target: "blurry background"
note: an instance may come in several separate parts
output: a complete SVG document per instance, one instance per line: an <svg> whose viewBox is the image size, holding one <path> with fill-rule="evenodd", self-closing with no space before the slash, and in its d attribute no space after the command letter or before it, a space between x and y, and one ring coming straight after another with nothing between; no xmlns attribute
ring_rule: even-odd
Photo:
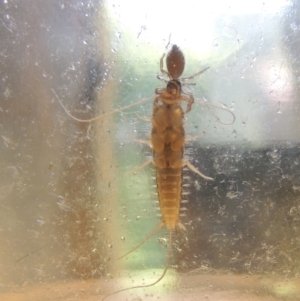
<svg viewBox="0 0 300 301"><path fill-rule="evenodd" d="M262 300L299 298L296 281L300 271L300 236L299 113L299 4L295 1L252 1L248 4L237 1L186 1L179 5L171 1L56 1L4 1L0 4L0 208L0 292L6 300L39 300L40 296L28 293L33 286L67 282L74 285L69 293L71 299L80 296L98 300L103 293L112 291L103 281L120 286L119 276L130 280L121 287L131 286L135 276L149 283L160 274L165 261L166 249L165 233L161 232L144 246L119 263L112 260L143 239L159 223L153 203L155 199L151 168L145 168L136 175L124 175L145 162L152 152L148 147L134 142L133 138L149 140L150 124L136 116L151 117L152 101L90 123L78 122L68 116L58 100L77 118L89 119L154 95L154 89L165 85L155 77L160 74L159 61L168 43L177 44L185 55L186 67L183 76L189 76L208 66L209 70L193 81L197 85L187 89L198 101L186 118L187 135L196 136L205 130L205 136L189 144L187 149L191 162L205 174L216 179L210 183L188 171L190 185L186 215L183 219L188 231L176 233L173 262L176 272L187 272L194 269L202 275L225 273L235 277L242 275L266 276L240 285L237 277L231 289L262 293ZM184 277L179 292L185 296L198 290L219 301L216 290L227 290L223 278L217 278L213 287L202 286L194 279L195 286L187 292L183 288L188 285ZM201 100L233 111L237 120L231 125L222 125L217 119L229 123L231 117L228 112L204 106ZM47 297L51 300L66 294L63 285ZM84 290L80 291L74 279L94 282L80 282Z"/></svg>

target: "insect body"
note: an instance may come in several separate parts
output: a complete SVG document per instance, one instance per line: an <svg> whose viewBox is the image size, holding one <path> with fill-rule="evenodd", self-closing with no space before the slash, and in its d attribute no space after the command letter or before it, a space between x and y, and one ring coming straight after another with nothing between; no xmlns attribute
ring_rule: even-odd
<svg viewBox="0 0 300 301"><path fill-rule="evenodd" d="M168 77L168 80L158 77L162 81L166 83L166 88L158 88L154 91L156 95L153 106L151 140L150 144L153 152L153 159L145 163L140 167L134 170L136 171L152 162L156 171L156 179L158 195L162 219L159 225L140 243L124 255L117 259L121 259L138 248L160 229L165 226L169 232L168 253L164 270L162 274L156 281L151 284L131 287L119 290L105 296L102 300L116 293L136 288L143 288L155 285L162 280L168 269L171 253L172 237L172 233L176 227L185 229L184 225L180 222L180 208L182 201L182 172L184 165L205 179L210 180L214 180L204 175L195 167L190 162L183 160L184 151L184 147L186 140L184 126L184 115L190 111L194 102L193 94L183 91L182 86L195 85L185 81L192 79L206 71L208 67L193 75L185 78L180 78L183 72L185 64L184 56L177 46L173 45L166 58L167 72L164 68L163 64L165 53L160 60L160 69L162 74ZM89 122L145 102L148 100L143 100L137 103L115 111L107 113L89 120L82 120L72 116L56 96L63 108L70 117L81 122ZM210 106L228 111L233 117L232 125L235 119L234 114L229 110L212 105ZM186 110L181 106L181 102L187 102Z"/></svg>
<svg viewBox="0 0 300 301"><path fill-rule="evenodd" d="M185 133L183 125L184 116L184 112L181 106L182 100L188 103L186 112L190 111L194 100L192 94L182 92L181 83L179 79L184 69L184 58L182 53L176 45L174 45L168 54L166 60L168 72L163 69L163 56L160 64L162 73L167 75L170 79L165 89L156 89L157 98L155 98L153 111L151 139L153 150L153 162L156 169L156 177L159 200L162 217L162 222L170 232L177 226L184 228L179 220L180 206L182 194L182 169L185 164L183 157L185 138ZM197 73L199 75L209 68L207 68Z"/></svg>
<svg viewBox="0 0 300 301"><path fill-rule="evenodd" d="M183 160L185 139L184 120L184 114L190 111L194 101L193 94L182 91L182 85L189 85L181 82L193 78L203 73L207 68L187 78L179 79L183 72L185 63L183 54L177 46L173 45L172 49L168 54L166 59L167 71L163 69L163 60L165 55L163 55L160 61L160 66L161 72L169 77L169 81L161 80L167 83L166 88L159 88L155 90L156 96L154 102L152 118L151 144L153 152L153 162L156 172L156 179L158 195L162 219L158 227L144 240L137 246L121 257L122 258L138 248L145 242L155 233L164 226L168 229L169 233L168 252L165 268L160 278L151 284L122 289L114 292L106 296L103 300L113 294L123 291L135 288L143 288L155 285L163 278L167 271L169 264L171 252L172 238L172 231L177 227L185 229L184 225L180 221L180 207L182 199L182 170L185 165L198 174L208 180L214 180L204 175L199 171L190 163ZM187 101L187 108L185 112L181 106L182 101Z"/></svg>

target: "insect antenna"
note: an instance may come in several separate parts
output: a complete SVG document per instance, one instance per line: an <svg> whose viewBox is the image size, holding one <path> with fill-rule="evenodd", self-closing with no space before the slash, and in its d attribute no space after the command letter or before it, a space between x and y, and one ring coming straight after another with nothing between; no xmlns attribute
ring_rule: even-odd
<svg viewBox="0 0 300 301"><path fill-rule="evenodd" d="M29 253L28 253L25 255L16 260L15 263L17 263L29 256L37 252L42 249L49 244L47 243L37 249Z"/></svg>
<svg viewBox="0 0 300 301"><path fill-rule="evenodd" d="M216 119L219 122L223 125L232 125L235 121L236 118L234 113L230 110L226 108L208 103L202 100L197 99L197 101L195 102L200 103L205 105L205 106L214 108L222 110L227 112L231 114L232 116L232 121L229 123L222 122L218 116L211 110L209 110Z"/></svg>
<svg viewBox="0 0 300 301"><path fill-rule="evenodd" d="M121 259L128 255L139 248L141 246L146 242L161 229L164 225L163 223L160 223L148 236L137 245L130 250L128 252L121 256L116 259L116 261Z"/></svg>
<svg viewBox="0 0 300 301"><path fill-rule="evenodd" d="M75 120L79 122L91 122L105 117L116 113L121 112L125 110L135 106L141 104L145 103L153 98L153 96L143 99L142 100L119 109L112 110L111 112L105 113L90 119L80 119L72 115L68 110L63 104L56 93L53 89L51 89L55 96L58 101L68 116Z"/></svg>
<svg viewBox="0 0 300 301"><path fill-rule="evenodd" d="M140 285L126 288L118 290L105 296L102 300L103 301L109 297L110 296L117 294L117 293L122 292L133 289L145 288L153 286L160 282L164 277L166 274L169 267L171 255L172 247L171 249L172 243L172 229L169 229L169 237L168 248L167 257L164 270L162 274L157 280L150 284L144 285ZM159 228L154 229L157 231ZM160 227L162 226L160 225L159 225ZM154 231L153 235L155 233Z"/></svg>

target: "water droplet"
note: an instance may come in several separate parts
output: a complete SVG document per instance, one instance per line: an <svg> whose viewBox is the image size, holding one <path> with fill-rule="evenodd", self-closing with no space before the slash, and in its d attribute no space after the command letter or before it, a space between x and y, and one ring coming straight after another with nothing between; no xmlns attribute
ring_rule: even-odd
<svg viewBox="0 0 300 301"><path fill-rule="evenodd" d="M45 221L41 220L37 220L37 223L41 226L45 224Z"/></svg>

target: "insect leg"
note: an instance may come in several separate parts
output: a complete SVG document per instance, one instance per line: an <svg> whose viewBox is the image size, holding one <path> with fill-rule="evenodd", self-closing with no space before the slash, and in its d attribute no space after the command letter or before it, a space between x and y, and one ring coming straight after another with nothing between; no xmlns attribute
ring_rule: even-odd
<svg viewBox="0 0 300 301"><path fill-rule="evenodd" d="M206 68L202 70L191 76L183 78L180 78L180 81L183 81L193 79L198 76L205 72L206 70L210 68L211 67L206 67Z"/></svg>
<svg viewBox="0 0 300 301"><path fill-rule="evenodd" d="M167 84L167 83L170 81L166 80L159 75L157 75L157 79Z"/></svg>
<svg viewBox="0 0 300 301"><path fill-rule="evenodd" d="M155 94L160 95L165 92L166 92L166 89L164 88L156 88L155 90ZM155 98L155 104L157 102Z"/></svg>
<svg viewBox="0 0 300 301"><path fill-rule="evenodd" d="M188 136L185 138L185 142L194 141L204 136L205 134L205 132L202 132L201 134L194 136Z"/></svg>
<svg viewBox="0 0 300 301"><path fill-rule="evenodd" d="M163 60L165 56L165 53L164 53L160 60L160 69L161 73L169 77L170 78L171 78L169 72L167 72L167 71L163 69Z"/></svg>
<svg viewBox="0 0 300 301"><path fill-rule="evenodd" d="M206 176L200 172L197 168L188 161L184 161L183 164L184 162L183 166L186 166L191 170L202 177L203 178L207 180L214 180L213 178Z"/></svg>
<svg viewBox="0 0 300 301"><path fill-rule="evenodd" d="M188 113L191 109L192 105L194 102L194 98L192 94L193 93L189 93L185 92L186 95L188 95L188 97L183 95L182 94L180 100L185 101L187 101L188 105L187 104L187 108L185 112L186 113Z"/></svg>
<svg viewBox="0 0 300 301"><path fill-rule="evenodd" d="M151 160L149 160L145 162L141 165L131 171L128 172L124 175L129 175L134 173L147 166L152 163L153 163L153 162L152 158Z"/></svg>
<svg viewBox="0 0 300 301"><path fill-rule="evenodd" d="M137 113L135 113L137 117L141 120L148 122L151 122L151 118L148 118L144 116L142 116Z"/></svg>
<svg viewBox="0 0 300 301"><path fill-rule="evenodd" d="M146 140L142 139L138 139L132 138L132 142L133 141L140 143L145 144L149 146L151 149L153 147L151 141Z"/></svg>

